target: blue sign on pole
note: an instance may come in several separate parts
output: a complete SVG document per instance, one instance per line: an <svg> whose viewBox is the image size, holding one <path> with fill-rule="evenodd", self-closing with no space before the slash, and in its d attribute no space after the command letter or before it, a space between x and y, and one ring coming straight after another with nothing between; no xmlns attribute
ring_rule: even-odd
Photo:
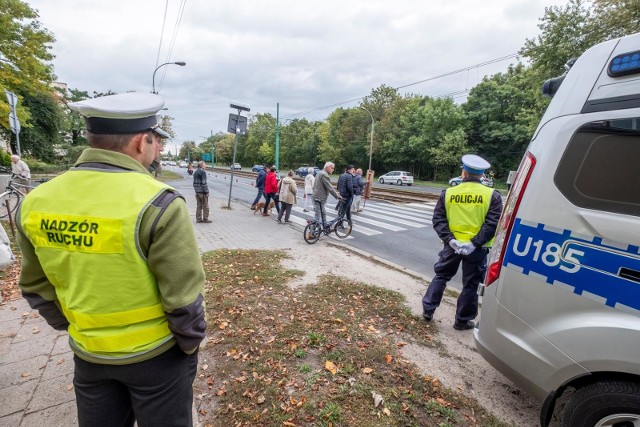
<svg viewBox="0 0 640 427"><path fill-rule="evenodd" d="M210 162L212 159L211 153L204 153L203 156L203 160L206 162Z"/></svg>

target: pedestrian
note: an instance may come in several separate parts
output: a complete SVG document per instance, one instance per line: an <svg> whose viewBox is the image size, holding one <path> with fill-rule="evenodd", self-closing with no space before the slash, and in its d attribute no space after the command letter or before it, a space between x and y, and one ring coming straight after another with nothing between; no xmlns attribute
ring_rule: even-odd
<svg viewBox="0 0 640 427"><path fill-rule="evenodd" d="M368 184L362 177L363 170L359 167L355 172L353 177L354 181L354 197L351 210L353 212L362 212L363 209L360 207L362 196L364 192L364 187Z"/></svg>
<svg viewBox="0 0 640 427"><path fill-rule="evenodd" d="M15 176L14 180L16 184L18 184L25 193L29 193L31 189L31 175L29 167L18 155L11 155L11 164L12 174Z"/></svg>
<svg viewBox="0 0 640 427"><path fill-rule="evenodd" d="M352 165L348 165L344 173L340 177L338 181L338 191L342 199L342 202L339 209L340 214L345 216L351 222L351 205L353 201L354 193L354 182L353 175L355 172L355 167Z"/></svg>
<svg viewBox="0 0 640 427"><path fill-rule="evenodd" d="M280 208L276 198L278 190L278 181L276 177L276 170L275 166L271 166L266 176L265 181L264 189L265 195L265 203L262 215L265 216L269 216L268 212L269 202L272 200L274 200L275 207L277 212L280 213Z"/></svg>
<svg viewBox="0 0 640 427"><path fill-rule="evenodd" d="M491 166L487 161L476 155L466 155L462 157L463 168L461 184L443 191L434 209L432 221L434 229L444 244L434 268L435 276L431 282L422 300L423 310L423 318L427 321L431 321L435 311L441 301L447 283L457 272L460 263L462 262L462 277L463 287L457 301L455 320L453 327L458 330L472 329L475 325L474 320L478 310L478 287L485 274L487 253L492 243L502 210L502 200L499 192L481 184L482 173Z"/></svg>
<svg viewBox="0 0 640 427"><path fill-rule="evenodd" d="M193 185L194 187L197 205L196 210L196 223L210 223L213 221L209 219L209 203L208 205L209 188L207 184L207 175L205 169L205 162L200 160L197 164L197 168L193 174Z"/></svg>
<svg viewBox="0 0 640 427"><path fill-rule="evenodd" d="M332 174L335 168L335 164L332 162L326 162L323 169L317 173L313 189L314 213L315 221L322 224L323 228L327 226L326 217L325 205L329 194L332 194L336 199L340 200L341 198L337 191L331 186L330 174Z"/></svg>
<svg viewBox="0 0 640 427"><path fill-rule="evenodd" d="M265 164L263 169L259 171L256 180L256 188L259 190L251 206L251 210L256 210L256 206L260 201L264 194L265 181L267 173L269 166Z"/></svg>
<svg viewBox="0 0 640 427"><path fill-rule="evenodd" d="M297 200L297 188L295 180L293 179L294 173L291 169L285 178L280 181L279 200L281 204L281 208L279 212L277 221L280 223L284 212L285 215L285 223L289 223L292 206L296 204Z"/></svg>
<svg viewBox="0 0 640 427"><path fill-rule="evenodd" d="M193 383L198 363L198 348L206 332L203 302L205 276L187 206L182 196L169 186L154 179L147 169L162 150L161 139L169 135L158 126L156 113L164 107L164 99L157 94L132 92L95 98L69 104L70 108L85 117L88 145L73 168L33 190L23 201L18 216L19 242L23 258L19 284L27 301L54 329L68 331L69 343L74 354L74 384L79 426L162 426L192 426Z"/></svg>
<svg viewBox="0 0 640 427"><path fill-rule="evenodd" d="M313 205L312 199L314 183L315 183L315 178L314 173L315 169L313 167L309 167L308 172L305 178L304 197L304 201L303 212L309 212L308 207Z"/></svg>

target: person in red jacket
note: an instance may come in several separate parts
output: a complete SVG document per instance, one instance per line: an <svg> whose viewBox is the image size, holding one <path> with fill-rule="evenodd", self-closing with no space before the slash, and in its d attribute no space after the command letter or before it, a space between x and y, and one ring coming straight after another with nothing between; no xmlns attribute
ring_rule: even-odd
<svg viewBox="0 0 640 427"><path fill-rule="evenodd" d="M276 170L275 166L272 166L267 174L265 181L265 186L264 190L266 199L262 215L265 216L269 216L269 214L267 213L270 201L274 200L276 209L279 214L280 209L278 201L277 203L276 195L278 191L278 182L276 176Z"/></svg>

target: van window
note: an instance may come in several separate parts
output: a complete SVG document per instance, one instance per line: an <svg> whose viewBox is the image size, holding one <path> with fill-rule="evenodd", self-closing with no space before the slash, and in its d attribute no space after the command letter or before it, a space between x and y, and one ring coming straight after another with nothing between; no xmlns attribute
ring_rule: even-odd
<svg viewBox="0 0 640 427"><path fill-rule="evenodd" d="M576 206L609 212L640 216L640 119L633 118L623 120L592 122L579 128L566 148L554 178L554 182L563 195Z"/></svg>

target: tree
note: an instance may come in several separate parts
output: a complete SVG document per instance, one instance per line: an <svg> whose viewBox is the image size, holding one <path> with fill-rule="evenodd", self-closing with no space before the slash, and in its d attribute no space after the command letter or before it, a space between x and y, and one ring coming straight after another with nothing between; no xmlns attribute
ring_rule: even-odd
<svg viewBox="0 0 640 427"><path fill-rule="evenodd" d="M79 112L71 110L67 108L67 112L64 126L67 131L71 133L71 144L82 144L86 143L86 139L81 136L86 130L85 120ZM65 104L81 101L90 98L88 92L77 89L69 89L68 93L63 94L63 97Z"/></svg>
<svg viewBox="0 0 640 427"><path fill-rule="evenodd" d="M23 98L24 106L29 109L33 117L30 126L24 128L20 134L21 149L22 153L49 162L54 161L54 153L53 146L63 143L62 132L64 119L62 110L56 99L49 93L40 93L32 94L26 93Z"/></svg>
<svg viewBox="0 0 640 427"><path fill-rule="evenodd" d="M17 108L17 115L25 132L30 126L34 116L25 105L23 96L39 97L44 94L53 94L54 90L50 85L54 78L53 67L50 62L53 58L50 45L55 40L52 34L45 29L41 28L37 12L26 3L19 0L0 0L0 53L8 62L0 61L0 94L6 89L17 94L20 99ZM0 127L5 129L4 135L9 138L9 130L8 115L10 108L5 97L0 97Z"/></svg>

